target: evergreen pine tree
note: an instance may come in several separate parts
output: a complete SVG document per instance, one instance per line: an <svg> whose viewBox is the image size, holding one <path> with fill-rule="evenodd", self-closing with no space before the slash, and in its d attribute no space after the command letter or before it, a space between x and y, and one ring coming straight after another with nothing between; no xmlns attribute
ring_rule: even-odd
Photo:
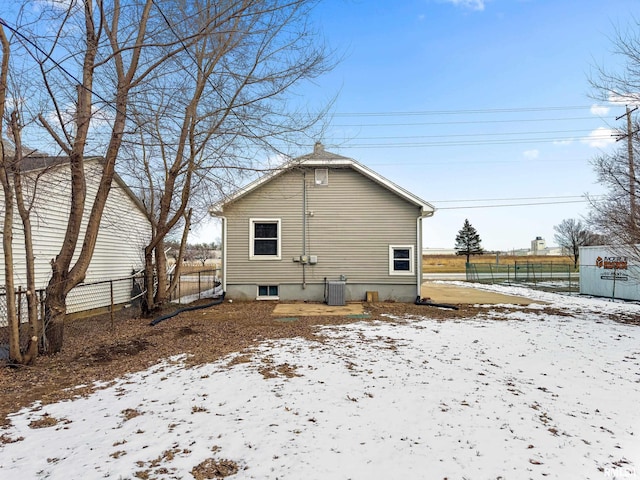
<svg viewBox="0 0 640 480"><path fill-rule="evenodd" d="M482 254L483 250L481 246L481 240L479 235L473 226L469 223L468 219L465 219L463 227L458 233L456 237L456 243L455 245L456 255L466 255L466 262L469 263L469 259L471 255Z"/></svg>

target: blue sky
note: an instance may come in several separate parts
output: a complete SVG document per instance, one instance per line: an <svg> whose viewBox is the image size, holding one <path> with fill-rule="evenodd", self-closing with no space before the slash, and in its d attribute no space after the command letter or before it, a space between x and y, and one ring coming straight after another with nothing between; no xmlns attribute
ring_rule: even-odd
<svg viewBox="0 0 640 480"><path fill-rule="evenodd" d="M330 47L337 49L343 58L336 68L303 93L311 107L337 95L332 118L322 140L326 149L355 159L438 207L434 217L425 221L424 247L452 248L465 218L479 231L485 250L528 248L531 240L540 235L553 246L553 227L566 218L579 218L589 212L580 195L601 193L589 160L615 146L605 129L599 142L592 136L597 129L624 126L614 118L624 113L624 105L597 102L588 81L595 65L618 69L621 59L612 55L615 28L626 29L632 16L640 14L638 0L584 1L552 0L417 0L401 1L328 0L321 3L313 19ZM486 205L564 202L576 202L491 208Z"/></svg>
<svg viewBox="0 0 640 480"><path fill-rule="evenodd" d="M341 60L333 70L305 87L293 101L304 101L311 110L321 108L328 100L336 98L322 140L326 149L355 159L436 206L435 216L424 222L424 248L451 248L466 217L477 230L487 250L526 249L537 235L546 239L548 245L555 245L553 226L568 218L579 218L589 213L583 194L597 195L602 192L589 161L616 146L609 129L625 126L614 119L624 113L624 105L596 101L588 80L596 65L618 70L623 60L612 54L616 28L629 29L634 16L640 17L640 2L632 0L322 0L310 20ZM218 224L193 229L192 242L209 241L220 237ZM547 205L500 206L539 203Z"/></svg>

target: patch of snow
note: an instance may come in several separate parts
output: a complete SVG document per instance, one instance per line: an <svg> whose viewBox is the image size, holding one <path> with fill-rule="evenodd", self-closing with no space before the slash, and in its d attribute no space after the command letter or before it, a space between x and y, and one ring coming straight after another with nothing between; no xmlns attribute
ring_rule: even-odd
<svg viewBox="0 0 640 480"><path fill-rule="evenodd" d="M129 478L145 470L153 479L190 478L192 468L209 458L228 459L238 463L240 472L228 478L247 479L533 478L576 479L637 478L640 457L640 327L610 321L613 315L636 316L640 305L538 292L521 287L478 286L490 290L547 301L550 311L537 304L505 312L488 306L478 318L442 321L426 317L405 319L398 323L366 322L321 328L319 342L298 338L264 342L253 350L250 362L234 362L236 355L200 367L188 367L182 357L173 357L147 370L129 375L85 398L23 409L10 417L12 425L2 433L17 442L0 445L0 478ZM46 415L58 421L49 427L31 428Z"/></svg>

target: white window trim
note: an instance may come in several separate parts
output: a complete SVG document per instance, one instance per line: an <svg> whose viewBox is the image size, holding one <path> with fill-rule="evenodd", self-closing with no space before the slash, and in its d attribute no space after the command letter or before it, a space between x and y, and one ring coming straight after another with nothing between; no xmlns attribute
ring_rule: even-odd
<svg viewBox="0 0 640 480"><path fill-rule="evenodd" d="M279 292L279 285L258 285L256 288L257 291L256 300L279 300L279 294L275 296L268 296L270 295L263 296L259 295L259 290L260 286L268 286L266 287L276 286L278 289L278 294Z"/></svg>
<svg viewBox="0 0 640 480"><path fill-rule="evenodd" d="M389 275L400 276L409 276L415 274L415 253L413 245L389 245ZM409 270L407 271L401 270L403 271L394 270L394 249L409 249Z"/></svg>
<svg viewBox="0 0 640 480"><path fill-rule="evenodd" d="M281 246L282 242L281 231L281 218L249 218L249 260L281 260ZM255 255L254 251L255 229L254 227L255 223L277 223L277 255Z"/></svg>

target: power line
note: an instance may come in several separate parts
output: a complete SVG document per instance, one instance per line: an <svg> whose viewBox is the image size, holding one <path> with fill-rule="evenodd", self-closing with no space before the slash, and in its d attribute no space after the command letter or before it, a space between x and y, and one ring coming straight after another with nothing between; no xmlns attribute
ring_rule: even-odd
<svg viewBox="0 0 640 480"><path fill-rule="evenodd" d="M392 123L368 123L346 124L330 124L334 127L360 127L364 128L373 127L390 127L397 126L401 127L412 126L441 125L481 124L501 123L505 123L546 122L565 121L588 120L594 120L594 116L589 116L587 117L571 117L527 119L515 119L493 120L465 120L453 121L431 122ZM616 118L613 116L609 116L597 118L605 120Z"/></svg>
<svg viewBox="0 0 640 480"><path fill-rule="evenodd" d="M118 113L127 116L126 113L120 111L113 103L113 101L107 100L99 94L86 86L74 75L52 57L33 41L14 28L9 25L4 19L0 17L0 24L7 28L16 35L33 47L41 54L45 56L45 60L49 60L66 75L74 81L81 88L87 91L115 110ZM40 62L40 60L33 58L38 62Z"/></svg>
<svg viewBox="0 0 640 480"><path fill-rule="evenodd" d="M477 137L500 136L527 135L555 134L566 133L587 133L592 131L592 129L574 129L570 130L544 131L503 132L495 133L474 133L452 134L417 135L409 136L386 136L364 137L356 137L360 140L374 140L378 139L382 140L395 139L410 139L433 138L444 138L467 137ZM609 139L609 136L604 135L601 137Z"/></svg>
<svg viewBox="0 0 640 480"><path fill-rule="evenodd" d="M601 136L594 136L578 138L556 137L551 137L524 139L482 140L431 142L406 142L402 143L398 142L350 144L339 144L340 148L381 148L385 147L402 148L416 148L446 146L463 146L486 145L502 145L519 144L542 143L570 142L579 141L611 141L611 137L607 135Z"/></svg>
<svg viewBox="0 0 640 480"><path fill-rule="evenodd" d="M482 109L439 110L425 111L367 112L339 112L334 114L335 117L354 116L354 117L397 116L419 116L442 115L457 115L480 114L505 113L535 112L552 111L585 110L589 110L593 107L583 105L579 106L557 106L535 107L496 108Z"/></svg>
<svg viewBox="0 0 640 480"><path fill-rule="evenodd" d="M436 207L436 211L441 210L457 210L466 209L489 208L516 207L527 206L553 205L562 204L584 203L590 200L585 199L583 200L569 201L547 202L518 203L511 204L495 205L476 205L470 206L448 207L444 207L440 208Z"/></svg>
<svg viewBox="0 0 640 480"><path fill-rule="evenodd" d="M433 202L438 203L455 203L470 202L493 201L508 201L531 200L560 199L580 198L584 199L586 195L568 195L566 196L548 196L526 197L519 197L497 198L472 199L450 200L433 200Z"/></svg>
<svg viewBox="0 0 640 480"><path fill-rule="evenodd" d="M385 162L366 162L369 167L378 166L387 166L416 165L426 167L444 165L450 166L469 165L505 164L515 165L519 162L526 161L528 166L534 163L552 163L556 164L563 163L583 163L590 160L583 158L564 158L560 159L554 158L522 158L517 158L498 160L479 160L475 159L471 160L441 160L437 161L423 160L407 161Z"/></svg>

